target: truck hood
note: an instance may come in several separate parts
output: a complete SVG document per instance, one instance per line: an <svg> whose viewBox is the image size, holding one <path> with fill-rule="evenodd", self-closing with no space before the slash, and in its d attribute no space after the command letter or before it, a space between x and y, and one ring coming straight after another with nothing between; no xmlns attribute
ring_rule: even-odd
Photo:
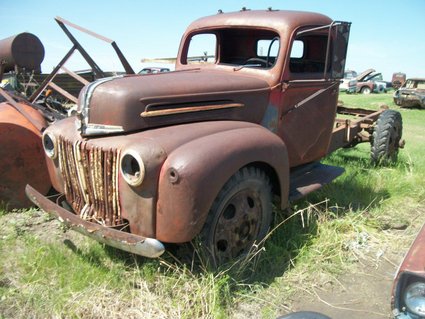
<svg viewBox="0 0 425 319"><path fill-rule="evenodd" d="M86 86L82 91L79 98L78 114L81 124L80 131L83 136L113 134L142 130L154 127L197 121L216 120L242 120L256 123L260 122L267 106L270 90L269 84L263 80L237 73L196 69L190 70L144 75L123 76L101 79Z"/></svg>
<svg viewBox="0 0 425 319"><path fill-rule="evenodd" d="M368 69L359 74L356 78L357 81L360 82L364 81L365 77L369 75L373 72L375 72L375 69L369 68L371 69Z"/></svg>

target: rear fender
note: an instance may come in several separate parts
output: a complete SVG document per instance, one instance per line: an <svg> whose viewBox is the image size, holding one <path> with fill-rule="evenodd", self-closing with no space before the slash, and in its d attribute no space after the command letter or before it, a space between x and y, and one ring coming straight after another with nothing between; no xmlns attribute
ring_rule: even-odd
<svg viewBox="0 0 425 319"><path fill-rule="evenodd" d="M160 173L158 194L156 234L157 239L166 242L188 242L201 231L212 203L225 183L236 172L243 167L251 164L265 165L273 170L278 184L278 191L281 198L281 206L286 207L287 203L289 183L289 167L286 147L282 140L274 134L261 126L253 126L215 133L191 141L174 150L167 158L163 165Z"/></svg>

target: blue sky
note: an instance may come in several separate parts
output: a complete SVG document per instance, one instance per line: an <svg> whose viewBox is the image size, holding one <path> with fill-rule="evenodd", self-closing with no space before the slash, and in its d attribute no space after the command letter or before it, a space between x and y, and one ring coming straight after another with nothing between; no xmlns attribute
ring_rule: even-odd
<svg viewBox="0 0 425 319"><path fill-rule="evenodd" d="M49 72L59 61L71 47L71 43L52 18L59 16L111 39L115 40L135 70L142 68L141 58L172 57L176 55L181 36L188 24L199 17L215 14L219 8L226 12L239 10L243 7L254 9L264 9L269 8L320 12L334 19L352 22L348 58L346 67L360 72L368 68L373 68L383 73L384 79L390 80L393 72L405 72L408 77L420 76L425 78L425 0L387 1L370 1L364 0L350 1L332 0L262 1L240 0L198 1L189 0L181 1L154 1L116 0L112 1L86 0L59 1L55 0L0 0L2 25L0 29L0 39L24 32L30 32L38 36L43 43L46 51L45 59L42 65L43 72ZM120 70L119 63L110 47L101 41L90 38L78 32L73 32L103 70ZM74 70L84 69L88 66L76 53L71 59L67 67Z"/></svg>

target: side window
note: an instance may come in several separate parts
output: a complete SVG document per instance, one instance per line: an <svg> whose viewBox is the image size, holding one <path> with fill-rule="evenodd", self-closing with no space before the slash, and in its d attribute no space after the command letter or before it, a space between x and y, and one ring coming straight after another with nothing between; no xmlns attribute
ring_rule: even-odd
<svg viewBox="0 0 425 319"><path fill-rule="evenodd" d="M290 69L291 73L324 73L325 64L327 47L327 41L328 37L323 34L310 34L301 36L295 39L292 45L290 56Z"/></svg>
<svg viewBox="0 0 425 319"><path fill-rule="evenodd" d="M425 89L425 82L423 81L418 81L417 85L417 89Z"/></svg>
<svg viewBox="0 0 425 319"><path fill-rule="evenodd" d="M212 64L216 62L216 56L217 38L215 34L207 33L209 34L197 34L192 37L190 41L187 58L187 64L193 64L210 63Z"/></svg>

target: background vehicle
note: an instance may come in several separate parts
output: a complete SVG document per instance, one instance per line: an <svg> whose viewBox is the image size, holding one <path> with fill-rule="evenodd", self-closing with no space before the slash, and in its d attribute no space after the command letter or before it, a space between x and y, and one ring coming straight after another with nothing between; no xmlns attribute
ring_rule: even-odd
<svg viewBox="0 0 425 319"><path fill-rule="evenodd" d="M396 72L398 73L393 73L392 78L392 87L396 90L403 86L406 80L406 74L401 72Z"/></svg>
<svg viewBox="0 0 425 319"><path fill-rule="evenodd" d="M403 107L420 107L425 108L425 78L411 78L406 81L399 89L394 92L393 98L396 105Z"/></svg>
<svg viewBox="0 0 425 319"><path fill-rule="evenodd" d="M390 110L369 111L359 109L351 110L337 105L339 83L343 75L350 23L335 21L321 14L278 10L257 11L244 10L233 13L221 13L193 21L183 36L176 62L176 72L165 72L150 76L123 76L99 80L86 86L80 95L77 117L65 119L46 129L43 138L52 184L62 195L57 206L28 185L27 194L35 204L58 217L75 230L109 245L148 257L157 257L164 252L163 243L183 243L198 237L213 266L225 263L246 253L267 234L272 218L272 199L275 194L280 198L279 206L285 210L291 200L298 199L330 182L343 172L342 168L320 164L319 160L336 149L372 141L372 160L377 163L395 159L400 145L402 126L400 113ZM343 119L334 119L337 112L345 115ZM61 205L72 208L72 212L64 209Z"/></svg>
<svg viewBox="0 0 425 319"><path fill-rule="evenodd" d="M381 73L377 72L373 69L369 69L357 76L357 92L362 94L379 93L385 93L387 90L387 83L383 79Z"/></svg>
<svg viewBox="0 0 425 319"><path fill-rule="evenodd" d="M344 73L344 77L340 85L340 91L350 93L356 93L357 89L357 81L356 76L357 78L357 72L350 70L346 70Z"/></svg>
<svg viewBox="0 0 425 319"><path fill-rule="evenodd" d="M153 67L146 67L137 73L140 74L145 74L156 73L165 72L169 72L170 70L169 68Z"/></svg>

